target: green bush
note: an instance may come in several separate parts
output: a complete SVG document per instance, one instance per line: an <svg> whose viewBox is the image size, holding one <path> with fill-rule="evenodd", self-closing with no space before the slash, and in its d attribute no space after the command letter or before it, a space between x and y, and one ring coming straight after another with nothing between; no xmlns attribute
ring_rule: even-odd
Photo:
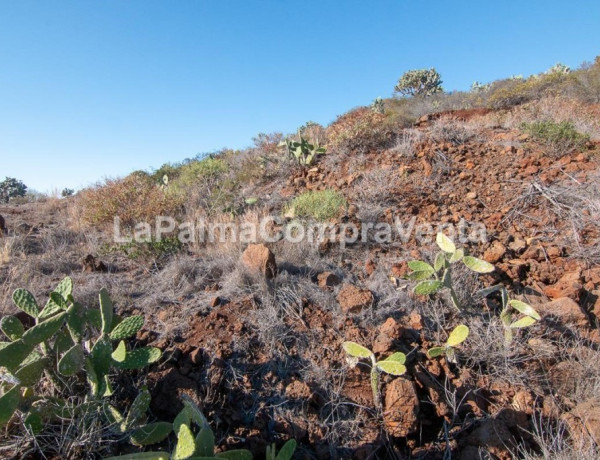
<svg viewBox="0 0 600 460"><path fill-rule="evenodd" d="M0 182L0 202L8 203L10 199L18 197L25 197L27 190L27 186L21 181L14 178L6 177L4 181Z"/></svg>
<svg viewBox="0 0 600 460"><path fill-rule="evenodd" d="M288 208L288 212L294 216L301 217L310 217L320 221L325 221L340 216L346 207L348 202L340 192L330 189L305 192L294 199Z"/></svg>
<svg viewBox="0 0 600 460"><path fill-rule="evenodd" d="M539 121L532 123L522 123L520 127L523 131L527 133L535 140L546 146L552 156L560 157L573 151L582 149L589 140L589 136L585 134L579 133L571 122L565 121L558 123L551 121Z"/></svg>

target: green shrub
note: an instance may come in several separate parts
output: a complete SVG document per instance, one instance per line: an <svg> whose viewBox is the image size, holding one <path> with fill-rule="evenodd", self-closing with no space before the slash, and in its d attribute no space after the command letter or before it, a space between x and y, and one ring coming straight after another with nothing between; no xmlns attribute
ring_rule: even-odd
<svg viewBox="0 0 600 460"><path fill-rule="evenodd" d="M302 194L295 198L288 207L288 212L296 217L310 217L320 221L326 221L333 218L339 217L346 207L348 202L340 192L329 189L318 191L309 191Z"/></svg>
<svg viewBox="0 0 600 460"><path fill-rule="evenodd" d="M571 122L565 121L558 123L551 121L540 121L532 123L522 123L520 127L523 131L529 134L532 138L541 143L548 149L550 154L558 157L572 152L572 151L582 149L589 140L589 136L585 134L579 133Z"/></svg>

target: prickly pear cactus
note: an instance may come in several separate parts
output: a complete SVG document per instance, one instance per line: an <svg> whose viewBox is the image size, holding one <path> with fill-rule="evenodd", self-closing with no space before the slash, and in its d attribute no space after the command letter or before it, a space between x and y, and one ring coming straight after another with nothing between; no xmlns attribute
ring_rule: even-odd
<svg viewBox="0 0 600 460"><path fill-rule="evenodd" d="M20 320L16 316L8 315L3 317L0 321L0 329L12 342L21 338L24 332L24 327Z"/></svg>

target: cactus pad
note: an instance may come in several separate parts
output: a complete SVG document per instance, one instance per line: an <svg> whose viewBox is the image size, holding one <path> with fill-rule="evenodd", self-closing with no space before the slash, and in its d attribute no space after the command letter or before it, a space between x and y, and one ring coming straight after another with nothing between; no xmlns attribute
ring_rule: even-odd
<svg viewBox="0 0 600 460"><path fill-rule="evenodd" d="M112 326L113 314L113 305L108 293L105 288L102 288L99 295L100 309L102 324L101 330L103 334L109 334L111 330Z"/></svg>
<svg viewBox="0 0 600 460"><path fill-rule="evenodd" d="M0 397L0 426L2 426L8 422L17 408L21 398L20 390L20 386L18 384L5 393Z"/></svg>
<svg viewBox="0 0 600 460"><path fill-rule="evenodd" d="M60 360L58 364L58 370L62 375L67 376L71 376L77 373L83 368L85 359L83 348L80 344L76 344L68 350L63 356Z"/></svg>
<svg viewBox="0 0 600 460"><path fill-rule="evenodd" d="M172 424L167 422L157 422L155 423L151 423L139 428L132 432L130 439L133 444L139 446L151 445L163 441L172 432Z"/></svg>
<svg viewBox="0 0 600 460"><path fill-rule="evenodd" d="M125 360L121 362L114 361L113 364L117 367L123 369L139 369L157 361L161 357L162 353L159 348L149 347L143 347L127 353Z"/></svg>
<svg viewBox="0 0 600 460"><path fill-rule="evenodd" d="M110 340L121 340L126 339L132 337L140 330L144 323L144 318L140 315L135 315L137 316L132 316L125 319L120 323L111 331L110 336Z"/></svg>
<svg viewBox="0 0 600 460"><path fill-rule="evenodd" d="M16 316L8 315L3 317L0 321L0 328L5 335L12 341L20 339L24 332L24 327L20 320Z"/></svg>
<svg viewBox="0 0 600 460"><path fill-rule="evenodd" d="M57 333L63 324L66 316L66 312L62 312L62 313L47 319L27 330L23 335L21 340L26 344L34 346L47 340Z"/></svg>
<svg viewBox="0 0 600 460"><path fill-rule="evenodd" d="M30 292L25 289L18 288L14 291L13 296L13 301L15 305L30 316L37 318L39 314L39 308L36 301L34 297Z"/></svg>
<svg viewBox="0 0 600 460"><path fill-rule="evenodd" d="M46 366L48 365L49 361L47 358L39 358L23 366L15 373L15 377L20 381L22 385L28 386L32 386L38 383L41 376Z"/></svg>

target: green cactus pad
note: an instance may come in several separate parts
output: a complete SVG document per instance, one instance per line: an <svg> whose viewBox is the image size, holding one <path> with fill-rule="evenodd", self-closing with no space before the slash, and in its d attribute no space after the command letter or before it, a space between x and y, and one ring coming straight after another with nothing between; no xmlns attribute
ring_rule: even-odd
<svg viewBox="0 0 600 460"><path fill-rule="evenodd" d="M127 353L125 360L121 362L113 361L113 364L120 369L139 369L157 361L161 357L162 353L159 348L149 347L143 347Z"/></svg>
<svg viewBox="0 0 600 460"><path fill-rule="evenodd" d="M151 397L149 392L145 387L137 396L130 407L129 412L125 421L125 425L126 429L131 429L140 423L140 421L145 415L150 405Z"/></svg>
<svg viewBox="0 0 600 460"><path fill-rule="evenodd" d="M172 424L167 422L154 422L146 425L133 431L130 438L132 444L139 446L143 446L155 444L162 441L168 437L172 430Z"/></svg>
<svg viewBox="0 0 600 460"><path fill-rule="evenodd" d="M62 310L66 310L68 307L68 305L61 295L55 292L52 292L48 301L38 317L41 319L47 318Z"/></svg>
<svg viewBox="0 0 600 460"><path fill-rule="evenodd" d="M106 289L102 288L99 294L100 309L102 324L101 332L104 334L109 334L111 330L112 326L113 314L113 304Z"/></svg>
<svg viewBox="0 0 600 460"><path fill-rule="evenodd" d="M172 455L173 460L183 460L188 458L194 455L196 448L195 439L189 426L185 424L183 424L179 427L179 431L177 433L177 439L178 439L175 450Z"/></svg>
<svg viewBox="0 0 600 460"><path fill-rule="evenodd" d="M370 358L373 354L369 349L360 345L354 342L348 341L341 344L346 353L353 357L362 358Z"/></svg>
<svg viewBox="0 0 600 460"><path fill-rule="evenodd" d="M35 346L47 340L57 333L62 326L66 317L66 312L62 312L57 315L47 319L41 322L35 326L25 331L22 337L22 341L26 344Z"/></svg>
<svg viewBox="0 0 600 460"><path fill-rule="evenodd" d="M102 328L102 316L99 309L86 309L85 312L85 320L90 324L96 329L101 330Z"/></svg>
<svg viewBox="0 0 600 460"><path fill-rule="evenodd" d="M34 297L30 292L25 289L18 288L14 291L13 296L13 301L15 305L30 316L37 318L39 314L39 308L36 301Z"/></svg>
<svg viewBox="0 0 600 460"><path fill-rule="evenodd" d="M9 421L16 410L18 406L21 399L20 386L16 385L0 397L0 426L2 426Z"/></svg>
<svg viewBox="0 0 600 460"><path fill-rule="evenodd" d="M103 407L103 411L104 415L110 424L118 428L118 431L122 433L122 426L124 419L123 415L113 406L108 404Z"/></svg>
<svg viewBox="0 0 600 460"><path fill-rule="evenodd" d="M433 274L435 272L428 270L420 270L418 271L414 271L410 273L405 277L408 279L414 281L420 281L429 279Z"/></svg>
<svg viewBox="0 0 600 460"><path fill-rule="evenodd" d="M386 373L397 376L404 374L407 370L405 365L395 361L389 361L385 360L377 363L376 366L378 369Z"/></svg>
<svg viewBox="0 0 600 460"><path fill-rule="evenodd" d="M173 430L176 434L182 425L191 425L192 419L191 410L184 404L184 408L178 413L173 422Z"/></svg>
<svg viewBox="0 0 600 460"><path fill-rule="evenodd" d="M529 327L536 323L536 319L533 318L528 316L527 316L515 321L510 324L510 328L522 328Z"/></svg>
<svg viewBox="0 0 600 460"><path fill-rule="evenodd" d="M446 262L446 257L444 252L438 252L435 259L434 264L434 268L437 273L439 271L445 266Z"/></svg>
<svg viewBox="0 0 600 460"><path fill-rule="evenodd" d="M414 289L415 294L420 295L429 295L434 293L440 290L444 285L442 281L436 280L432 280L428 281L422 281L415 286Z"/></svg>
<svg viewBox="0 0 600 460"><path fill-rule="evenodd" d="M49 361L47 358L39 358L23 366L15 373L15 377L20 381L22 385L27 386L32 386L38 383L41 376Z"/></svg>
<svg viewBox="0 0 600 460"><path fill-rule="evenodd" d="M12 342L21 338L24 332L24 327L20 320L16 316L8 315L3 317L0 321L0 329Z"/></svg>
<svg viewBox="0 0 600 460"><path fill-rule="evenodd" d="M53 347L54 354L59 356L62 355L70 349L75 344L71 337L69 330L63 329L56 334Z"/></svg>
<svg viewBox="0 0 600 460"><path fill-rule="evenodd" d="M192 421L202 428L209 428L210 426L206 418L198 407L189 396L183 394L182 397L183 403L188 412L190 416Z"/></svg>
<svg viewBox="0 0 600 460"><path fill-rule="evenodd" d="M57 286L54 290L54 292L60 294L65 301L68 301L70 296L72 296L73 287L73 283L71 277L65 277Z"/></svg>
<svg viewBox="0 0 600 460"><path fill-rule="evenodd" d="M436 269L427 263L422 261L417 260L413 260L408 262L408 267L413 271L423 271L428 272L432 275L436 270Z"/></svg>
<svg viewBox="0 0 600 460"><path fill-rule="evenodd" d="M428 350L427 355L431 358L439 357L445 353L446 349L445 347L433 347Z"/></svg>
<svg viewBox="0 0 600 460"><path fill-rule="evenodd" d="M447 253L451 253L452 254L456 252L456 247L452 240L444 234L440 232L436 235L436 242L440 249L445 252Z"/></svg>
<svg viewBox="0 0 600 460"><path fill-rule="evenodd" d="M99 384L98 376L94 368L94 364L90 356L85 361L84 366L86 373L87 380L91 388L92 393L94 396L98 396L100 387L100 382Z"/></svg>
<svg viewBox="0 0 600 460"><path fill-rule="evenodd" d="M63 355L58 364L58 370L62 375L67 376L71 376L77 373L83 368L85 359L83 347L79 344L76 344L72 347Z"/></svg>
<svg viewBox="0 0 600 460"><path fill-rule="evenodd" d="M140 452L142 453L124 454L126 455L116 456L103 459L105 460L169 460L171 456L167 453L163 452Z"/></svg>
<svg viewBox="0 0 600 460"><path fill-rule="evenodd" d="M40 433L44 429L44 425L42 417L40 413L36 411L32 411L25 416L24 421L25 426L33 433L36 434Z"/></svg>
<svg viewBox="0 0 600 460"><path fill-rule="evenodd" d="M536 320L541 320L540 316L535 309L528 304L524 302L517 300L511 300L507 303L509 305L519 312Z"/></svg>
<svg viewBox="0 0 600 460"><path fill-rule="evenodd" d="M396 352L391 355L384 360L385 361L390 361L397 362L401 364L405 364L406 360L406 356L404 353L400 352Z"/></svg>
<svg viewBox="0 0 600 460"><path fill-rule="evenodd" d="M460 324L450 334L447 341L447 346L454 347L460 344L465 341L469 334L469 328L465 325Z"/></svg>
<svg viewBox="0 0 600 460"><path fill-rule="evenodd" d="M144 317L140 315L137 315L126 318L114 328L111 332L109 336L111 340L121 340L129 338L134 336L140 330L144 323Z"/></svg>
<svg viewBox="0 0 600 460"><path fill-rule="evenodd" d="M113 350L111 342L109 341L107 337L102 337L96 341L96 342L92 348L90 355L98 378L100 380L109 372L112 360L111 355Z"/></svg>
<svg viewBox="0 0 600 460"><path fill-rule="evenodd" d="M0 349L0 367L6 367L10 372L14 372L20 365L31 353L34 347L23 342L23 340L18 340L7 345Z"/></svg>
<svg viewBox="0 0 600 460"><path fill-rule="evenodd" d="M448 260L451 264L460 261L464 258L464 250L462 249L457 249L451 256Z"/></svg>
<svg viewBox="0 0 600 460"><path fill-rule="evenodd" d="M126 359L127 355L127 350L125 342L121 340L116 348L111 355L112 359L120 363L121 363Z"/></svg>
<svg viewBox="0 0 600 460"><path fill-rule="evenodd" d="M291 460L296 449L297 445L297 440L291 439L284 444L279 452L275 458L275 460Z"/></svg>
<svg viewBox="0 0 600 460"><path fill-rule="evenodd" d="M480 273L490 273L494 271L494 266L491 264L483 260L470 256L464 256L463 261L464 265L471 270Z"/></svg>
<svg viewBox="0 0 600 460"><path fill-rule="evenodd" d="M82 338L85 330L86 320L87 320L85 308L80 304L75 302L71 305L67 311L67 326L72 337L74 342L79 342Z"/></svg>
<svg viewBox="0 0 600 460"><path fill-rule="evenodd" d="M214 456L217 458L232 460L252 460L253 456L250 451L241 449L232 450L225 452L218 453ZM188 460L199 460L197 457L193 457Z"/></svg>
<svg viewBox="0 0 600 460"><path fill-rule="evenodd" d="M196 448L195 455L209 457L213 457L214 453L215 439L214 434L209 427L203 427L199 432L195 439Z"/></svg>

